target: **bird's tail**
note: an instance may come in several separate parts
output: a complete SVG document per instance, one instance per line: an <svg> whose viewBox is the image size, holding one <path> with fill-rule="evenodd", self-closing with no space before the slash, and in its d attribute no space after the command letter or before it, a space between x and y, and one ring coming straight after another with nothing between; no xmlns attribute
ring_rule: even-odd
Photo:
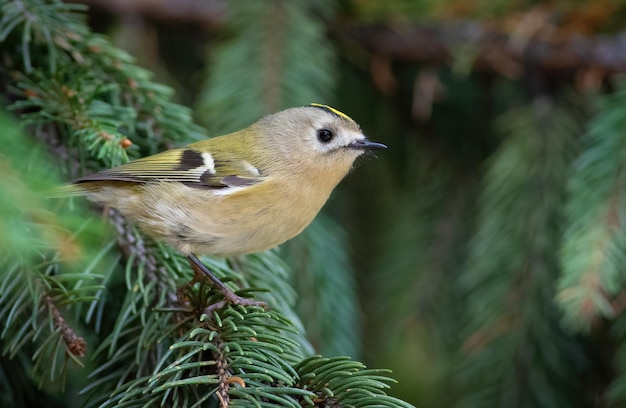
<svg viewBox="0 0 626 408"><path fill-rule="evenodd" d="M56 187L49 190L44 193L45 197L50 198L63 198L70 197L83 196L89 193L90 189L84 184L68 184Z"/></svg>

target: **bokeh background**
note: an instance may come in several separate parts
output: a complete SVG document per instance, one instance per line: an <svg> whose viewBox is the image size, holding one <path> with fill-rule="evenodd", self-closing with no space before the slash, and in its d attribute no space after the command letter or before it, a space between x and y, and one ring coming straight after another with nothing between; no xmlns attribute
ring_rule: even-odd
<svg viewBox="0 0 626 408"><path fill-rule="evenodd" d="M626 405L626 290L626 120L626 84L620 75L626 70L626 2L620 0L501 1L425 0L243 0L88 0L88 24L134 57L137 64L155 73L155 80L174 88L176 102L192 108L194 119L213 136L243 128L261 116L284 108L316 102L332 105L358 121L370 139L387 144L389 149L360 161L310 228L279 251L293 269L292 282L298 293L298 311L314 349L324 355L349 355L371 366L389 368L398 382L390 393L419 407L617 407Z"/></svg>

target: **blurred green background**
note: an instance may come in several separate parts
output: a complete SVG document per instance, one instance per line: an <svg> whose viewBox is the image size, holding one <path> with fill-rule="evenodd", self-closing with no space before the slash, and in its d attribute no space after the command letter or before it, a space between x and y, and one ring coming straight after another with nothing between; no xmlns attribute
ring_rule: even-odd
<svg viewBox="0 0 626 408"><path fill-rule="evenodd" d="M194 119L213 136L245 127L264 114L312 102L330 104L358 121L370 139L387 144L389 149L361 161L333 195L320 217L303 235L284 245L280 253L294 269L293 284L298 293L298 309L313 347L324 355L351 355L369 366L391 368L398 383L390 393L420 407L626 407L626 256L626 84L619 75L626 70L626 3L622 0L503 1L423 0L256 0L228 1L88 0L88 24L109 37L164 83L176 89L175 101L192 108Z"/></svg>

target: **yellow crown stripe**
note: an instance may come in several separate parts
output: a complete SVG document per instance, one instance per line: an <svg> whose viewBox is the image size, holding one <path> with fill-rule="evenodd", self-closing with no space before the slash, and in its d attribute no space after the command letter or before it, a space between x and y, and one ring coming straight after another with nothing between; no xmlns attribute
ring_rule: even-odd
<svg viewBox="0 0 626 408"><path fill-rule="evenodd" d="M308 106L316 107L329 111L334 114L346 120L354 122L354 120L344 113L334 108L327 105L315 103L312 103Z"/></svg>

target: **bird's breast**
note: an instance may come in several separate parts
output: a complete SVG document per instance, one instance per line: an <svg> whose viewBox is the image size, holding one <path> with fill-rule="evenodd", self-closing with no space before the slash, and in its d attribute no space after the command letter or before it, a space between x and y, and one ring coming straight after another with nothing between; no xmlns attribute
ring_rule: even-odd
<svg viewBox="0 0 626 408"><path fill-rule="evenodd" d="M198 253L219 256L226 256L257 252L277 246L299 234L313 220L328 198L330 191L318 191L310 184L291 185L282 183L278 180L269 179L261 183L249 187L233 189L232 193L220 189L217 195L215 191L188 187L178 183L161 183L144 186L140 207L144 210L132 212L140 215L131 220L147 233L165 241L185 254Z"/></svg>

